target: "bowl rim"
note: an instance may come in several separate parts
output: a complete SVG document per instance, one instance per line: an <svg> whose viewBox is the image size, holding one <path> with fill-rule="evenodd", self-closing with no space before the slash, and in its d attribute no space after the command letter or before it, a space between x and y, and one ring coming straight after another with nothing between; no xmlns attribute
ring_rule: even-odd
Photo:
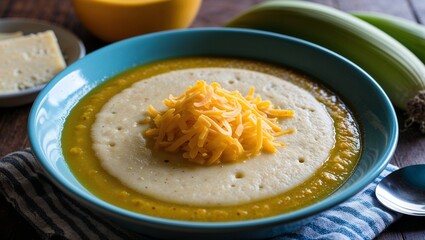
<svg viewBox="0 0 425 240"><path fill-rule="evenodd" d="M52 182L69 196L79 200L93 208L106 214L126 221L137 222L143 221L147 226L160 226L166 228L176 228L194 231L212 230L249 229L261 228L267 226L281 225L283 223L289 223L308 218L339 204L358 193L375 179L385 169L396 149L398 137L398 124L395 111L389 99L383 90L372 77L354 63L342 56L325 48L310 42L297 38L280 34L258 30L235 28L208 27L206 28L194 28L190 29L165 31L138 36L117 42L101 48L91 53L69 66L48 83L41 92L33 104L28 121L28 133L31 146L34 153L40 164ZM269 217L250 220L222 222L199 222L161 218L133 212L116 206L88 194L83 194L64 179L56 174L54 170L43 157L41 149L35 142L35 129L36 115L40 106L42 101L55 84L65 76L69 68L77 64L81 64L106 51L118 48L129 43L142 39L160 37L167 37L174 34L186 33L193 32L200 34L207 32L226 32L251 34L283 39L285 41L297 42L311 48L315 48L319 51L322 51L335 57L352 67L366 77L380 94L383 99L387 108L387 113L391 118L392 123L389 129L388 142L388 146L383 152L381 160L371 168L367 174L363 176L361 180L354 183L347 189L341 191L324 201L320 201L301 209Z"/></svg>

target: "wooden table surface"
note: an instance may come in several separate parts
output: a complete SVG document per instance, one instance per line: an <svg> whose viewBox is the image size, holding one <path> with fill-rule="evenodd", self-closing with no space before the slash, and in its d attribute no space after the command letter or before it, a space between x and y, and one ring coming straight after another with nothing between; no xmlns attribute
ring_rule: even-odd
<svg viewBox="0 0 425 240"><path fill-rule="evenodd" d="M61 25L72 31L81 38L89 52L107 44L93 37L81 24L75 15L70 0L0 0L0 18L16 17L42 19ZM390 14L425 24L425 0L312 0L314 1L346 11L363 10L380 12ZM27 132L27 120L31 105L11 108L0 108L0 156L29 146ZM246 9L263 0L204 0L200 12L191 27L204 27L221 26L227 21L236 16ZM405 113L398 111L399 122L401 127L398 147L391 162L399 166L405 166L414 164L425 163L425 136L419 133L417 128L404 129ZM0 239L38 239L37 234L27 222L19 216L2 195L0 201ZM425 239L425 218L404 216L376 238L380 240L393 239Z"/></svg>

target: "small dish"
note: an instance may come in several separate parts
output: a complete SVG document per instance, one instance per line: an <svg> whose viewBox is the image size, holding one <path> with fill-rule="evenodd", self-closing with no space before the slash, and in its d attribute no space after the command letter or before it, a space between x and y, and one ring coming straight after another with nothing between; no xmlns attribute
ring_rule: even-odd
<svg viewBox="0 0 425 240"><path fill-rule="evenodd" d="M69 31L60 26L44 21L32 19L12 18L0 20L0 32L5 33L21 31L25 35L49 30L53 30L57 38L67 66L71 64L84 56L86 52L84 45L79 38ZM0 107L10 107L22 105L32 102L45 85L39 85L39 86L21 91L12 93L0 94Z"/></svg>

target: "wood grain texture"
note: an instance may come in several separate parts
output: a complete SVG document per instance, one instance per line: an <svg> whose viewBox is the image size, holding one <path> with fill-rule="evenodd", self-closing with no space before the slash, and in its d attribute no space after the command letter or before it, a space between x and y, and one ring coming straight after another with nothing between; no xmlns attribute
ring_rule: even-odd
<svg viewBox="0 0 425 240"><path fill-rule="evenodd" d="M417 22L422 24L425 25L425 1L423 0L409 0L410 5L411 3L411 8L412 8L414 13L416 17Z"/></svg>
<svg viewBox="0 0 425 240"><path fill-rule="evenodd" d="M61 25L70 30L80 37L85 44L88 52L92 51L106 45L106 44L89 33L75 16L70 0L0 0L0 18L16 17L40 19ZM373 11L386 13L412 20L425 23L425 0L310 0L346 11ZM31 104L15 108L0 108L0 156L29 146L26 127ZM191 27L214 27L221 26L253 5L264 0L204 0L199 13ZM397 111L398 120L401 127L399 143L392 161L395 165L404 166L421 163L425 163L425 137L417 130L416 126L407 129L403 128L405 120L404 112ZM39 239L32 228L1 196L0 201L0 239ZM425 239L425 221L421 218L405 216L395 223L376 239L381 240L408 240Z"/></svg>
<svg viewBox="0 0 425 240"><path fill-rule="evenodd" d="M202 3L200 10L191 27L214 27L221 26L225 23L229 21L236 16L249 8L249 7L264 1L265 0L248 0L238 1L234 0L226 1L221 0L217 1L205 0Z"/></svg>
<svg viewBox="0 0 425 240"><path fill-rule="evenodd" d="M0 157L6 154L23 148L29 146L28 142L27 133L27 123L30 106L28 105L23 107L13 108L0 108Z"/></svg>
<svg viewBox="0 0 425 240"><path fill-rule="evenodd" d="M339 9L346 11L363 11L382 12L401 17L411 20L415 20L412 10L408 1L404 0L372 0L374 1L368 0L354 0L356 1L339 0Z"/></svg>

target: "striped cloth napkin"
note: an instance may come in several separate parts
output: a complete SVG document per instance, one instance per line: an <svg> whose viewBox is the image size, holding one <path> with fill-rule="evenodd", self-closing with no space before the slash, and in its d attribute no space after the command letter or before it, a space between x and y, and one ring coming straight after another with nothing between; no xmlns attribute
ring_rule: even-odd
<svg viewBox="0 0 425 240"><path fill-rule="evenodd" d="M15 152L4 157L0 161L0 188L5 197L13 206L36 230L42 239L68 239L72 240L81 239L149 239L149 238L122 228L100 217L66 196L47 179L29 148L23 151ZM402 215L391 211L380 204L374 195L374 190L377 183L385 176L397 168L392 165L388 165L381 175L361 192L347 201L316 216L315 220L294 232L275 237L274 240L287 239L336 239L340 240L367 239L372 239Z"/></svg>

